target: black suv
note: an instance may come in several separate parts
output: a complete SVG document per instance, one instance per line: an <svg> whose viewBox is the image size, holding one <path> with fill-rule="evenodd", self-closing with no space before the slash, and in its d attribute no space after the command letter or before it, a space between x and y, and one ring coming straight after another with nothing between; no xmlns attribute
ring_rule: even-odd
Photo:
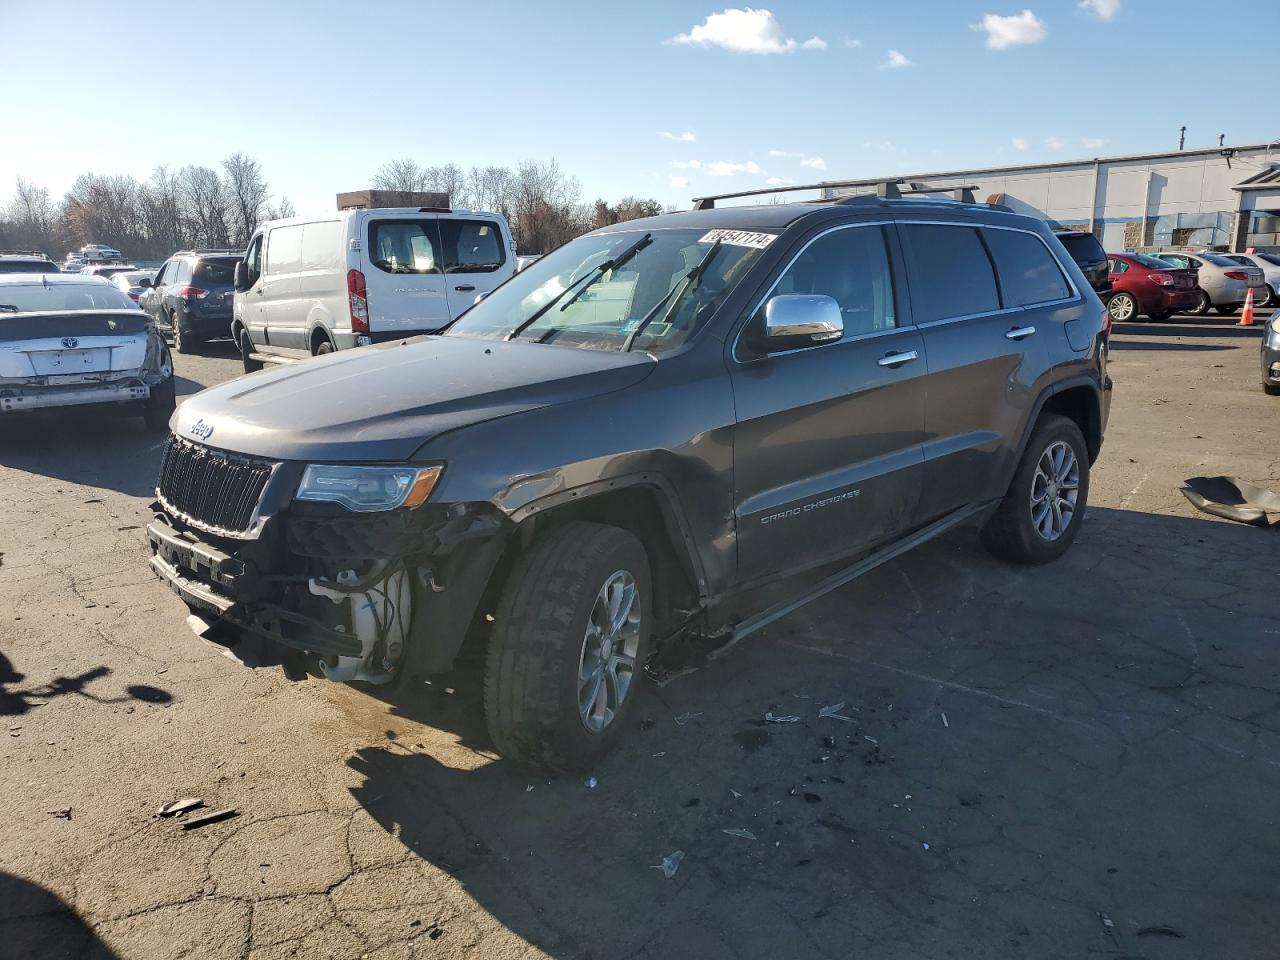
<svg viewBox="0 0 1280 960"><path fill-rule="evenodd" d="M1104 303L1108 301L1112 291L1109 259L1100 242L1090 231L1058 230L1056 235L1068 253L1079 267L1088 282Z"/></svg>
<svg viewBox="0 0 1280 960"><path fill-rule="evenodd" d="M1105 308L1044 222L992 206L952 201L858 197L841 201L717 209L706 199L693 211L622 223L580 237L523 270L437 335L367 347L246 376L205 391L181 405L163 456L150 538L153 569L225 640L262 647L335 680L387 685L450 668L466 641L486 656L485 711L494 744L509 757L562 770L587 765L623 727L643 674L695 664L796 606L965 521L980 523L982 540L997 555L1021 563L1051 562L1069 548L1081 525L1109 408ZM771 607L759 610L760 587L806 571L808 576Z"/></svg>
<svg viewBox="0 0 1280 960"><path fill-rule="evenodd" d="M149 289L140 296L139 305L154 318L160 330L171 337L176 353L188 353L199 343L215 337L230 337L231 331L234 268L244 254L228 250L178 251L163 264Z"/></svg>

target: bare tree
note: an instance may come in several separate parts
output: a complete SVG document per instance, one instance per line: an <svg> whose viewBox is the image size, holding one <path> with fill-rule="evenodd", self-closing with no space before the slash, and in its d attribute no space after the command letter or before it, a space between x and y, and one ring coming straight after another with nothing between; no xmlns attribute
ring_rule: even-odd
<svg viewBox="0 0 1280 960"><path fill-rule="evenodd" d="M4 243L47 252L57 249L62 236L60 212L46 188L38 187L19 176L16 183L15 195L8 207L0 216L4 223Z"/></svg>
<svg viewBox="0 0 1280 960"><path fill-rule="evenodd" d="M427 171L411 158L403 158L386 163L375 172L371 184L374 189L417 192L430 189L427 185Z"/></svg>
<svg viewBox="0 0 1280 960"><path fill-rule="evenodd" d="M289 218L297 215L294 207L287 197L281 197L279 203L273 207L269 206L266 211L265 215L265 219L270 220Z"/></svg>
<svg viewBox="0 0 1280 960"><path fill-rule="evenodd" d="M259 163L243 153L235 153L224 159L225 186L231 208L229 218L229 238L233 246L244 247L260 221L269 197L268 185L262 175Z"/></svg>
<svg viewBox="0 0 1280 960"><path fill-rule="evenodd" d="M186 166L177 175L183 205L185 224L185 239L193 244L213 246L226 246L231 242L228 220L231 204L226 188L216 172L210 168L202 166Z"/></svg>

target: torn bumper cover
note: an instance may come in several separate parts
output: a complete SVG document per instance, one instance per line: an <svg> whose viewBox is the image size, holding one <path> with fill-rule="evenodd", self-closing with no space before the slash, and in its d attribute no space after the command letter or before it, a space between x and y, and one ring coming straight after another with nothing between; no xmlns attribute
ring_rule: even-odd
<svg viewBox="0 0 1280 960"><path fill-rule="evenodd" d="M34 376L8 377L0 375L0 414L33 409L124 402L145 401L151 396L151 389L173 375L171 359L164 341L153 331L146 335L146 344L142 366L119 370L84 371L73 373L52 373ZM69 358L64 365L69 368L80 362L89 363L99 354L105 355L108 366L114 354L125 352L121 347L65 351ZM77 353L85 354L86 360L78 361ZM55 370L63 365L60 359Z"/></svg>
<svg viewBox="0 0 1280 960"><path fill-rule="evenodd" d="M449 669L504 544L506 522L493 512L457 506L359 516L329 505L293 504L294 509L265 519L253 540L215 536L199 531L157 501L155 518L147 527L152 569L192 610L282 646L316 657L318 668L328 679L388 683L402 667L430 672Z"/></svg>

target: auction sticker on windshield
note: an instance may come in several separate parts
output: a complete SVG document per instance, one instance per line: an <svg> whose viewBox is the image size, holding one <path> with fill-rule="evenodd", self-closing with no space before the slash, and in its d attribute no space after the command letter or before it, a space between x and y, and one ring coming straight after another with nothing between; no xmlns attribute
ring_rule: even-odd
<svg viewBox="0 0 1280 960"><path fill-rule="evenodd" d="M717 241L727 245L732 245L763 249L773 242L776 238L774 234L722 229L715 229L708 232L699 238L699 243L713 243Z"/></svg>

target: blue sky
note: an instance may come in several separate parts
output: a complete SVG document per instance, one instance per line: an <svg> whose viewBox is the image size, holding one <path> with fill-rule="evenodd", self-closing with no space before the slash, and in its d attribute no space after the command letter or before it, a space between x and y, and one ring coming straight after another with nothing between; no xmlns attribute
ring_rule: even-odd
<svg viewBox="0 0 1280 960"><path fill-rule="evenodd" d="M244 2L107 4L0 0L6 91L0 102L0 202L20 174L60 194L80 171L146 177L156 164L207 163L241 150L260 160L273 189L306 213L331 210L336 191L362 188L382 161L409 155L422 163L501 164L554 157L582 182L584 200L635 194L684 205L692 195L764 186L770 180L797 182L1173 149L1179 125L1188 126L1188 146L1259 142L1280 136L1272 95L1280 68L1264 48L1246 46L1242 36L1277 36L1280 5L1273 0L1085 0L922 0L891 4L866 0L765 1L757 8L658 0L631 3L525 2ZM1238 50L1242 74L1232 79L1228 50ZM1260 84L1254 96L1226 95L1250 83Z"/></svg>

